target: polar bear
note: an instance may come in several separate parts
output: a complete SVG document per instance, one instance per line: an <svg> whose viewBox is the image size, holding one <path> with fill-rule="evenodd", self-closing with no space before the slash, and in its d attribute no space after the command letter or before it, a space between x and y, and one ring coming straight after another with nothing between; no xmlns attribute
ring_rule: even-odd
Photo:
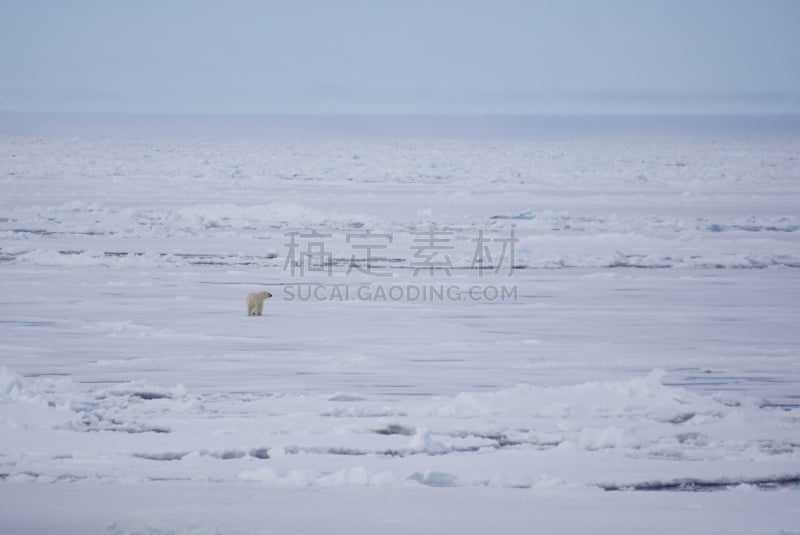
<svg viewBox="0 0 800 535"><path fill-rule="evenodd" d="M263 301L273 296L271 293L266 291L255 293L251 293L247 295L247 304L248 316L260 316L262 313L263 305Z"/></svg>

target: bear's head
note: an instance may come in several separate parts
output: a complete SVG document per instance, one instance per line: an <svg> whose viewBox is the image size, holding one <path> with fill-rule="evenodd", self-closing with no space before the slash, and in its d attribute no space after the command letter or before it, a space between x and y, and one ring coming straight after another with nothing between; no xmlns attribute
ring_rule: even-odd
<svg viewBox="0 0 800 535"><path fill-rule="evenodd" d="M271 293L266 291L263 291L259 293L259 296L263 298L263 299L267 299L272 297L272 295Z"/></svg>

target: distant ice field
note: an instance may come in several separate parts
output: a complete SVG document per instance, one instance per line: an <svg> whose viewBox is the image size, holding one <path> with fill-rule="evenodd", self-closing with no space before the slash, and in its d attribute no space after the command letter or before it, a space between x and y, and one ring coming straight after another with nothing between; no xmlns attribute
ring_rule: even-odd
<svg viewBox="0 0 800 535"><path fill-rule="evenodd" d="M369 528L384 533L581 532L798 533L800 472L800 210L800 138L791 119L761 118L616 123L510 119L413 121L351 119L345 122L282 119L273 123L209 120L126 123L117 117L86 124L62 119L3 117L0 127L0 329L0 533L322 533ZM246 317L245 295L261 289L272 293L261 317Z"/></svg>

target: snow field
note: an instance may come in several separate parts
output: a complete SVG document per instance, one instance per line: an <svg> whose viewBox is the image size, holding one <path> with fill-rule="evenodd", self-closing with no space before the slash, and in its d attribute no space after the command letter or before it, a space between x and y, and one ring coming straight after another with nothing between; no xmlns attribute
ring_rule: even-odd
<svg viewBox="0 0 800 535"><path fill-rule="evenodd" d="M0 531L34 533L315 533L372 527L384 533L586 532L797 533L800 349L796 320L800 291L799 146L791 139L740 142L624 140L593 142L451 140L395 141L135 139L4 137L0 143L0 489ZM320 271L291 272L290 233L321 232L329 261ZM415 240L432 229L445 233L449 271L416 272ZM365 274L366 253L352 242L368 230L391 236L370 266L387 277ZM260 318L246 317L244 297L258 289L273 292ZM474 262L477 237L486 236L493 257L482 272ZM411 299L409 290L442 286L459 290L436 299ZM502 287L515 290L502 300L469 290ZM516 238L513 263L500 255L501 239Z"/></svg>

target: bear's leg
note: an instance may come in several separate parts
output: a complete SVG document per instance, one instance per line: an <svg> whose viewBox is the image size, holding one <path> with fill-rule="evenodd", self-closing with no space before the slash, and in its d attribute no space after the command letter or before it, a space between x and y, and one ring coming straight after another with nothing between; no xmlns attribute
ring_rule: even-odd
<svg viewBox="0 0 800 535"><path fill-rule="evenodd" d="M257 304L257 314L258 316L262 315L263 307L263 300Z"/></svg>

